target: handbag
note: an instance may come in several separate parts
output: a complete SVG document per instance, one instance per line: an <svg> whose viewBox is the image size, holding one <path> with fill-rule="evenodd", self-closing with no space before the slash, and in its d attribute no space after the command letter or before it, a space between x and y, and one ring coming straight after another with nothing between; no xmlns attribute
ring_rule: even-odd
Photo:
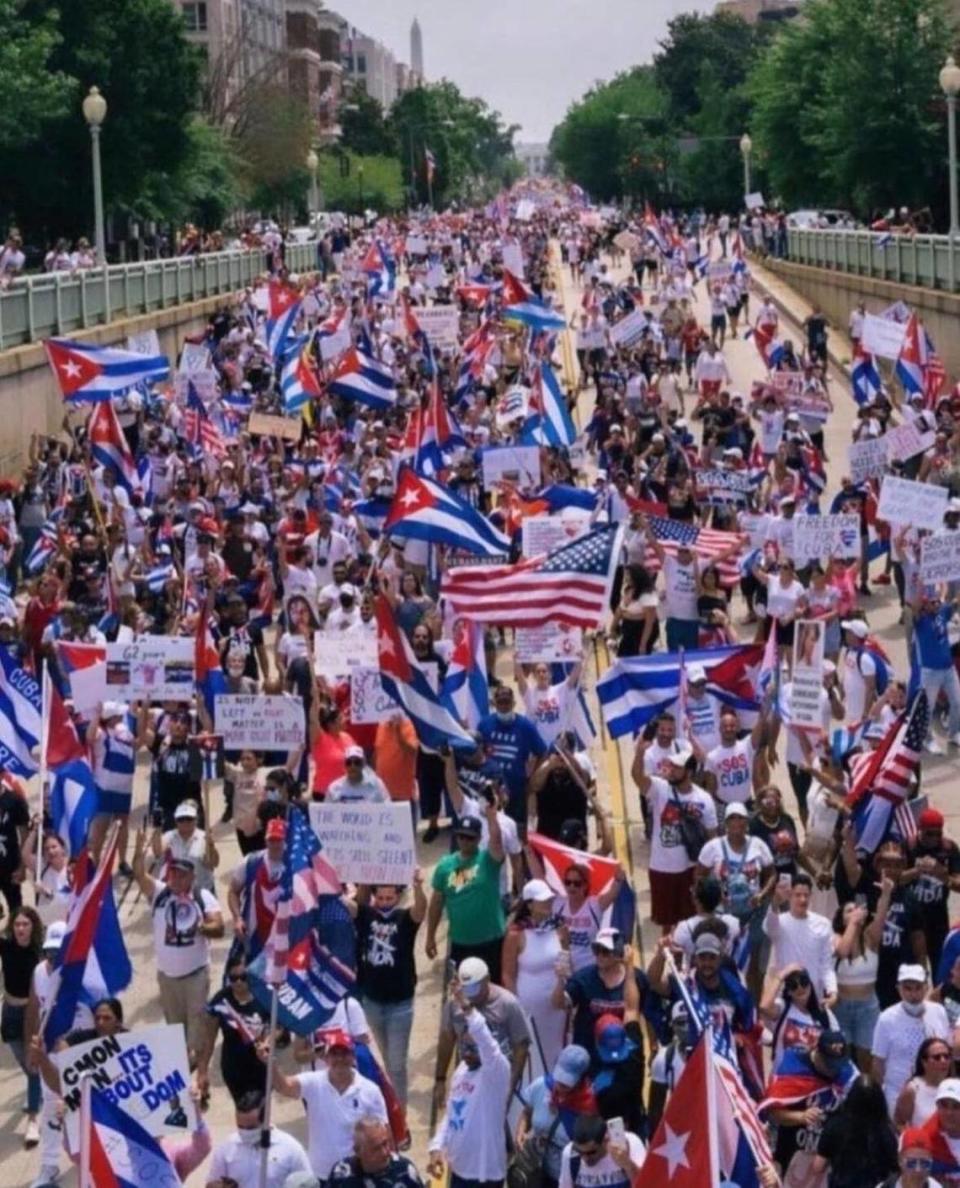
<svg viewBox="0 0 960 1188"><path fill-rule="evenodd" d="M531 1136L525 1143L522 1149L515 1152L508 1166L506 1179L508 1188L540 1188L542 1180L544 1156L561 1121L559 1112L544 1139Z"/></svg>
<svg viewBox="0 0 960 1188"><path fill-rule="evenodd" d="M675 788L671 788L673 798L679 812L678 826L681 842L691 862L696 863L703 846L707 840L707 831L700 821L690 813L686 809L680 800Z"/></svg>

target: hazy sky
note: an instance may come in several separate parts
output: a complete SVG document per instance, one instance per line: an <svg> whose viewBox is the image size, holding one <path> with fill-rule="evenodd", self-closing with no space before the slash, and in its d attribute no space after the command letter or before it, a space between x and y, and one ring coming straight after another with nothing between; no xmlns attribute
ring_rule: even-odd
<svg viewBox="0 0 960 1188"><path fill-rule="evenodd" d="M450 77L467 95L481 97L502 114L507 122L523 125L517 140L545 142L570 105L596 80L608 79L624 68L649 61L671 17L689 11L710 12L715 0L327 0L327 4L363 32L385 43L401 61L409 62L409 27L416 14L423 30L425 70L428 80Z"/></svg>

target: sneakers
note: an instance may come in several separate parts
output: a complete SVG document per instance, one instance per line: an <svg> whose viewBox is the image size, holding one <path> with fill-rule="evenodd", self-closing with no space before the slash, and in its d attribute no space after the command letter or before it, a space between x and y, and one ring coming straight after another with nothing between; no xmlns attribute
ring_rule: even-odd
<svg viewBox="0 0 960 1188"><path fill-rule="evenodd" d="M40 1138L39 1126L35 1117L31 1117L28 1121L24 1136L24 1144L25 1148L30 1149L38 1145Z"/></svg>
<svg viewBox="0 0 960 1188"><path fill-rule="evenodd" d="M932 737L924 744L924 748L928 753L936 755L945 755L945 749L943 745L938 739Z"/></svg>
<svg viewBox="0 0 960 1188"><path fill-rule="evenodd" d="M433 842L439 835L439 828L435 825L430 825L425 831L422 837L422 841L427 844Z"/></svg>

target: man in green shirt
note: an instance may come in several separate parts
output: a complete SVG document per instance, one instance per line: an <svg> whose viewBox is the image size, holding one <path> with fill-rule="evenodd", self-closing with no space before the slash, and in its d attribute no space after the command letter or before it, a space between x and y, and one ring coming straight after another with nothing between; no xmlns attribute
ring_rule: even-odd
<svg viewBox="0 0 960 1188"><path fill-rule="evenodd" d="M431 960L437 957L436 931L446 908L450 946L449 956L457 965L467 957L476 956L486 962L493 982L500 983L501 949L506 923L500 896L500 868L505 858L495 804L488 804L484 810L488 844L481 845L485 825L480 817L467 815L460 819L455 835L457 850L439 861L432 877L432 893L427 916L426 954Z"/></svg>

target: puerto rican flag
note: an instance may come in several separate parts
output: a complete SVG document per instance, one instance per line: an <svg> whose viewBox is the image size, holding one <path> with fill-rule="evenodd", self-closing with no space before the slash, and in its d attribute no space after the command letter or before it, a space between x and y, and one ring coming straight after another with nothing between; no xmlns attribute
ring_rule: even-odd
<svg viewBox="0 0 960 1188"><path fill-rule="evenodd" d="M927 337L916 313L912 313L907 324L899 356L895 368L895 373L905 392L909 396L915 393L923 394L925 390L925 375L928 362Z"/></svg>
<svg viewBox="0 0 960 1188"><path fill-rule="evenodd" d="M281 376L281 389L285 413L292 416L300 412L312 398L321 394L321 387L306 350L308 339L305 335L294 338L284 355Z"/></svg>
<svg viewBox="0 0 960 1188"><path fill-rule="evenodd" d="M430 384L427 406L421 410L416 422L416 442L413 460L414 469L419 473L429 477L437 476L446 469L455 454L467 446L466 440L456 419L446 406L437 383Z"/></svg>
<svg viewBox="0 0 960 1188"><path fill-rule="evenodd" d="M302 302L300 295L288 285L271 279L268 289L268 307L266 327L267 346L275 365L280 365L289 338L301 310Z"/></svg>
<svg viewBox="0 0 960 1188"><path fill-rule="evenodd" d="M91 450L94 460L105 468L111 468L117 476L118 482L130 495L141 489L141 480L138 469L113 407L109 400L98 404L91 414L88 425L88 432Z"/></svg>
<svg viewBox="0 0 960 1188"><path fill-rule="evenodd" d="M524 436L528 436L535 444L569 448L576 440L576 430L569 412L566 400L551 366L545 361L541 361L535 372L529 405L530 415L522 428Z"/></svg>
<svg viewBox="0 0 960 1188"><path fill-rule="evenodd" d="M158 1142L133 1115L111 1101L107 1094L95 1088L91 1092L90 1146L90 1181L98 1188L140 1188L149 1184L151 1188L181 1188L182 1182L178 1173Z"/></svg>
<svg viewBox="0 0 960 1188"><path fill-rule="evenodd" d="M344 353L334 370L328 385L330 392L381 409L391 408L396 403L396 388L392 371L390 367L352 347Z"/></svg>
<svg viewBox="0 0 960 1188"><path fill-rule="evenodd" d="M150 356L114 347L102 347L66 339L49 339L44 342L44 348L64 400L72 402L101 402L140 383L150 383L167 378L170 369L168 359L164 355Z"/></svg>
<svg viewBox="0 0 960 1188"><path fill-rule="evenodd" d="M443 544L480 556L502 556L510 551L510 540L469 504L445 490L440 484L417 474L405 467L392 506L383 526L384 534Z"/></svg>
<svg viewBox="0 0 960 1188"><path fill-rule="evenodd" d="M566 328L566 321L563 314L551 308L541 301L509 270L504 269L503 293L503 316L510 320L518 321L535 330L562 330Z"/></svg>
<svg viewBox="0 0 960 1188"><path fill-rule="evenodd" d="M859 341L856 346L851 372L851 379L854 399L858 405L863 405L880 393L882 382L873 355L865 351Z"/></svg>

